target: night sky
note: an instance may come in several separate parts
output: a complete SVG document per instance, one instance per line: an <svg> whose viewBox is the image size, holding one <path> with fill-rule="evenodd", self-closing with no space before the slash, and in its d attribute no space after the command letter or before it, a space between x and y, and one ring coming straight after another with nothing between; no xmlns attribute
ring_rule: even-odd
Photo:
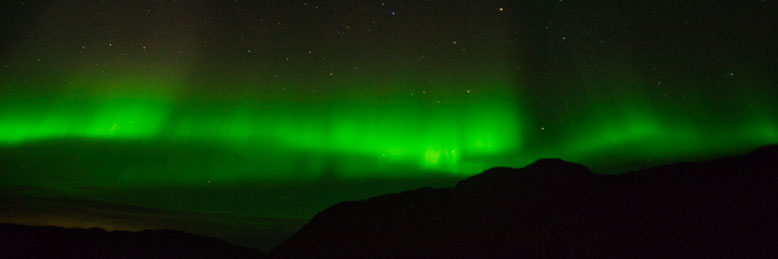
<svg viewBox="0 0 778 259"><path fill-rule="evenodd" d="M600 173L615 173L685 160L696 160L742 152L762 145L778 143L778 17L774 0L700 1L608 1L602 0L502 1L75 1L13 1L0 5L0 187L6 200L26 195L118 203L142 207L288 218L306 218L334 202L417 186L444 185L494 166L523 166L539 158L556 157L584 164Z"/></svg>

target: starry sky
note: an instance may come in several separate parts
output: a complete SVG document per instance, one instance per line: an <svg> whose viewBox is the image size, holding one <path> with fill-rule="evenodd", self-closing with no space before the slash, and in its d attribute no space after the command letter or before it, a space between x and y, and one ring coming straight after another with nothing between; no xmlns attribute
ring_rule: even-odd
<svg viewBox="0 0 778 259"><path fill-rule="evenodd" d="M6 194L21 189L70 197L185 210L234 211L256 215L309 216L332 202L415 186L444 185L494 166L522 166L542 157L557 157L584 164L601 173L612 173L685 160L705 159L778 142L778 56L773 29L778 27L774 0L700 1L616 1L594 0L516 1L211 1L84 1L64 1L5 1L0 16L0 174ZM316 203L300 197L320 182L339 182L350 188L316 189ZM240 202L224 202L239 194L264 206L250 209ZM212 199L198 195L208 189L219 189Z"/></svg>

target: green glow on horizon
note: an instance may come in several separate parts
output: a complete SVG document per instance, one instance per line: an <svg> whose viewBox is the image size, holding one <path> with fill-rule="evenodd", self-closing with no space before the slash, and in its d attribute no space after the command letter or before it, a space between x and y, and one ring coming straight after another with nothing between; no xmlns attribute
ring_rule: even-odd
<svg viewBox="0 0 778 259"><path fill-rule="evenodd" d="M166 105L158 101L150 100L126 99L111 99L100 102L93 100L83 100L68 102L59 102L47 107L26 107L26 105L20 105L4 111L8 116L0 117L0 144L7 145L17 145L29 142L52 139L82 138L97 139L139 139L152 137L157 134L166 116Z"/></svg>
<svg viewBox="0 0 778 259"><path fill-rule="evenodd" d="M6 170L40 172L54 169L70 172L48 179L30 179L37 182L83 181L109 185L203 184L209 181L233 182L275 180L315 180L330 174L342 179L365 179L379 177L412 178L435 174L466 176L494 166L522 166L542 157L559 157L598 168L642 158L673 160L697 155L722 153L778 142L777 122L771 115L769 103L758 98L743 103L739 109L708 118L706 106L688 106L684 103L671 103L659 106L632 81L631 91L615 96L583 95L576 109L562 111L559 129L535 130L544 126L529 118L535 111L525 109L526 98L512 91L518 86L510 80L448 80L428 87L458 89L441 94L421 92L425 87L406 81L369 82L344 80L334 82L346 90L317 95L281 92L203 96L175 93L185 83L137 79L127 80L79 80L80 86L47 95L19 94L4 96L0 105L0 150L17 158L4 159ZM41 165L30 154L46 154L58 157L51 165ZM600 87L609 87L631 81L621 80ZM410 94L396 89L418 89ZM229 86L238 89L248 89L248 85ZM121 81L120 86L110 85Z"/></svg>
<svg viewBox="0 0 778 259"><path fill-rule="evenodd" d="M706 4L669 1L656 3L557 1L476 1L471 3L439 1L400 1L378 5L369 1L315 3L306 7L295 1L98 1L31 1L5 4L0 49L0 193L29 192L69 198L193 212L239 213L250 216L280 215L307 218L338 201L359 199L426 186L443 187L496 166L523 167L542 158L559 158L584 165L596 173L611 174L681 162L741 154L760 146L778 144L778 78L774 37L768 37L777 20L761 3L731 1L700 8Z"/></svg>
<svg viewBox="0 0 778 259"><path fill-rule="evenodd" d="M461 100L452 101L450 96L437 96L430 98L390 94L384 96L360 98L331 95L325 100L306 100L292 96L276 99L251 97L247 100L237 102L213 100L204 102L197 99L173 98L162 95L140 96L109 92L101 95L80 94L76 91L65 96L17 98L4 98L0 112L0 146L11 148L42 142L63 141L74 139L82 140L161 143L168 142L174 145L194 143L228 149L249 150L256 154L265 154L280 150L310 154L335 154L335 156L370 160L366 162L328 161L339 158L315 159L324 164L303 170L305 177L315 177L328 167L351 168L340 173L341 177L372 177L360 172L365 170L380 171L398 167L458 174L465 174L487 165L480 163L473 164L472 158L516 151L521 145L521 117L516 111L517 101L505 93L500 96L492 93L472 94L463 91ZM219 178L239 180L243 177L300 177L289 172L300 170L294 163L265 163L263 157L256 157L257 161L250 168L262 168L264 164L274 164L267 169L274 172L228 174ZM486 84L500 93L510 85L493 81ZM99 83L82 87L89 90L110 88ZM465 83L455 87L466 88L473 86ZM139 85L137 92L144 92L144 87Z"/></svg>

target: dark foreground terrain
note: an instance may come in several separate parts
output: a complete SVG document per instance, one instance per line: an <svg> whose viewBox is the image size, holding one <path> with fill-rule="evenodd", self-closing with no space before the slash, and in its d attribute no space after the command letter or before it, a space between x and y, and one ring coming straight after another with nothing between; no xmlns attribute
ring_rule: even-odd
<svg viewBox="0 0 778 259"><path fill-rule="evenodd" d="M54 227L40 227L4 224L0 224L0 258L170 258L264 258L263 254L258 250L251 248L236 246L215 238L199 236L177 231L167 230L147 230L138 232L112 231L108 232L101 229L73 229Z"/></svg>
<svg viewBox="0 0 778 259"><path fill-rule="evenodd" d="M402 257L468 257L472 258L515 257L777 257L778 251L778 145L759 149L746 155L696 163L684 163L628 173L618 176L592 174L586 167L556 159L540 160L522 169L494 168L460 182L453 188L438 189L426 188L353 202L344 202L322 211L299 231L267 255L253 249L231 245L221 240L168 230L133 232L0 225L0 258L31 257L116 257L137 258L160 257L186 258L329 257Z"/></svg>
<svg viewBox="0 0 778 259"><path fill-rule="evenodd" d="M778 145L759 149L746 155L696 163L684 163L629 173L619 176L594 175L584 166L554 159L540 160L522 169L494 168L460 182L452 189L422 189L372 198L364 201L341 203L321 212L298 232L273 251L272 255L284 257L462 257L481 258L504 257L681 257L777 257L778 251Z"/></svg>

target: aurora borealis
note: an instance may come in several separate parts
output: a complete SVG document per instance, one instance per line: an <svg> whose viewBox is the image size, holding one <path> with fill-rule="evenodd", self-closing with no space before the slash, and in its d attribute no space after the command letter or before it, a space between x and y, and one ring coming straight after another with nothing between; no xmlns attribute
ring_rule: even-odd
<svg viewBox="0 0 778 259"><path fill-rule="evenodd" d="M173 209L306 217L333 202L386 191L462 178L495 166L523 166L542 157L557 157L584 164L603 174L687 160L703 159L778 143L778 57L770 28L778 26L775 16L767 11L774 1L648 1L644 3L565 1L377 1L337 2L297 1L33 1L3 3L0 49L0 180L6 190L30 188L51 195ZM341 181L370 184L365 191L322 190L320 203L299 203L296 195L310 191L302 186ZM204 198L205 189L220 189L212 198ZM246 202L269 204L262 208L247 208Z"/></svg>

